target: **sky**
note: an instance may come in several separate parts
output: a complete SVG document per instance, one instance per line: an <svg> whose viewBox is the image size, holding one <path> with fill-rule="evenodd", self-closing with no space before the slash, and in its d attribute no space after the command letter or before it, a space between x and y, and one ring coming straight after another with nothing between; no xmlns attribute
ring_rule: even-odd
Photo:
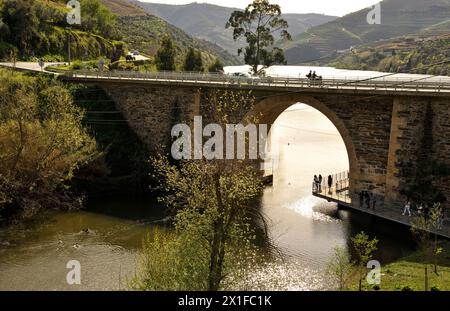
<svg viewBox="0 0 450 311"><path fill-rule="evenodd" d="M381 1L382 0L271 0L270 3L275 3L280 5L283 13L315 13L338 16L342 16L373 5ZM252 0L175 0L139 0L145 2L149 2L169 4L185 4L194 2L214 4L222 6L241 8L243 8L249 4Z"/></svg>

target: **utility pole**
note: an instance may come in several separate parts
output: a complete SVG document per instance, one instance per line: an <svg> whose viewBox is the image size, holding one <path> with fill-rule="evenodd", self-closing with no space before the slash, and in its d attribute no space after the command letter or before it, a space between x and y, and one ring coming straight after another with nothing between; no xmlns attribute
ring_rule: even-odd
<svg viewBox="0 0 450 311"><path fill-rule="evenodd" d="M72 28L70 27L66 27L67 33L67 40L68 52L67 50L68 54L68 63L70 66L71 62L71 36L70 32Z"/></svg>

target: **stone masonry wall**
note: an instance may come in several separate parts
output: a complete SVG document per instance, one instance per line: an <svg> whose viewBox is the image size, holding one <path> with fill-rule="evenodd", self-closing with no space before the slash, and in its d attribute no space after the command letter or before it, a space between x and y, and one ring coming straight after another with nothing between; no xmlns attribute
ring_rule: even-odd
<svg viewBox="0 0 450 311"><path fill-rule="evenodd" d="M170 147L171 135L171 129L174 124L182 122L192 122L193 116L198 114L200 97L200 92L196 89L144 87L133 85L129 86L119 85L104 85L103 88L114 101L127 120L130 126L145 144L153 151L162 147Z"/></svg>
<svg viewBox="0 0 450 311"><path fill-rule="evenodd" d="M369 99L352 96L316 96L315 98L323 103L339 117L343 122L348 131L354 146L359 169L359 172L354 172L353 193L363 190L367 190L377 195L380 199L384 198L385 192L385 178L387 171L388 154L390 138L391 115L393 102L391 98L378 97Z"/></svg>
<svg viewBox="0 0 450 311"><path fill-rule="evenodd" d="M329 112L340 124L341 130L345 127L344 141L351 142L354 150L352 160L357 172L351 172L352 180L351 196L356 199L355 194L362 190L370 191L377 196L380 203L400 204L405 200L400 191L409 184L414 176L417 170L418 160L423 154L424 125L427 121L427 106L432 108L431 133L433 150L424 151L431 153L433 161L450 172L450 99L379 96L375 97L342 95L314 95L309 96L302 94L302 98L312 100L306 103ZM171 141L170 132L173 125L180 122L192 123L194 115L200 115L201 97L199 89L175 87L150 87L135 85L115 85L107 84L102 87L111 97L129 122L130 126L150 149L154 150L163 145L168 147ZM265 101L263 105L268 105L267 109L259 107L260 111L276 117L292 103L296 102L295 96L289 98L282 103L274 95L273 100ZM439 187L450 201L450 176L444 174L435 179L435 185Z"/></svg>
<svg viewBox="0 0 450 311"><path fill-rule="evenodd" d="M435 170L442 175L435 178L435 186L441 190L447 198L446 207L450 209L450 130L450 99L443 99L441 100L434 100L432 104L433 112L433 159L440 168Z"/></svg>
<svg viewBox="0 0 450 311"><path fill-rule="evenodd" d="M401 205L406 198L402 193L414 180L417 173L420 150L424 133L424 129L427 105L429 100L421 98L417 99L409 97L399 97L394 99L394 105L392 114L391 137L389 151L388 171L386 178L387 191L386 196L387 203L397 205Z"/></svg>

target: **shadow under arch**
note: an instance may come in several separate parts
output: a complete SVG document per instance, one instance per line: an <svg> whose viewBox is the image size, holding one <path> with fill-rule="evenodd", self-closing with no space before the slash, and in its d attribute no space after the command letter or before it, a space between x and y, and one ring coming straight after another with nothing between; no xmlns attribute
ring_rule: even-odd
<svg viewBox="0 0 450 311"><path fill-rule="evenodd" d="M287 109L291 106L298 103L302 103L316 109L324 115L331 121L338 131L344 142L347 152L349 163L349 186L350 197L353 197L356 190L355 187L355 180L358 178L360 170L353 141L349 132L343 121L338 117L336 113L320 101L312 97L299 94L288 94L284 95L270 96L256 103L253 108L247 115L257 117L260 124L267 124L269 129L275 122L278 117Z"/></svg>

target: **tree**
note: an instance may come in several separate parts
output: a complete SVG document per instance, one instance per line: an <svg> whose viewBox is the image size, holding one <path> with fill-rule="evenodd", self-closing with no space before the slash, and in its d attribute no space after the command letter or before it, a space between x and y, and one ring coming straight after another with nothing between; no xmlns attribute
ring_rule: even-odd
<svg viewBox="0 0 450 311"><path fill-rule="evenodd" d="M217 58L216 58L215 62L208 67L208 72L213 72L217 73L219 72L223 72L223 67L224 67L222 62Z"/></svg>
<svg viewBox="0 0 450 311"><path fill-rule="evenodd" d="M260 65L266 66L270 66L274 64L285 64L284 54L282 49L278 48L272 48L275 40L274 34L280 35L282 39L291 40L291 37L287 30L288 24L285 20L281 18L281 10L279 5L270 4L268 0L254 0L253 3L249 4L244 11L234 11L231 15L226 25L226 28L233 28L233 35L234 41L244 36L248 45L244 48L238 48L238 54L241 55L244 51L244 57L247 64L252 66L254 74L258 74Z"/></svg>
<svg viewBox="0 0 450 311"><path fill-rule="evenodd" d="M68 183L71 179L75 170L92 159L96 154L96 143L88 134L81 124L83 112L73 104L71 96L67 89L58 83L24 76L19 74L7 75L0 70L0 208L10 217L30 217L46 208L74 208L79 205L78 199L70 194Z"/></svg>
<svg viewBox="0 0 450 311"><path fill-rule="evenodd" d="M176 164L170 164L168 156L159 156L151 160L156 171L155 176L162 181L163 186L160 190L166 193L160 200L175 214L176 237L171 239L171 249L163 248L164 267L159 268L155 261L160 260L160 255L151 255L155 262L145 264L145 275L159 276L163 273L164 277L148 277L137 284L145 284L152 289L167 289L166 285L155 284L155 279L166 280L175 275L176 281L171 289L208 290L214 291L224 288L224 279L235 271L235 267L241 265L247 258L254 257L252 242L254 238L250 223L249 216L259 215L257 207L251 202L261 194L262 186L260 175L253 164L239 160L185 160ZM222 126L252 119L248 116L242 120L243 113L254 101L248 93L220 92L214 92L205 100L207 119ZM171 267L176 266L181 274L176 273ZM157 249L157 240L151 248ZM146 288L145 285L137 288Z"/></svg>
<svg viewBox="0 0 450 311"><path fill-rule="evenodd" d="M430 210L429 214L422 214L412 220L411 232L419 247L423 255L424 271L424 287L425 291L429 291L429 286L428 265L434 261L434 271L437 275L437 261L438 257L442 252L442 248L438 246L437 233L439 229L442 218L442 209L439 203L437 203ZM434 241L430 238L434 232Z"/></svg>
<svg viewBox="0 0 450 311"><path fill-rule="evenodd" d="M81 8L81 28L85 30L104 37L107 38L118 38L116 31L117 25L116 27L117 17L99 0L80 0Z"/></svg>
<svg viewBox="0 0 450 311"><path fill-rule="evenodd" d="M365 275L367 270L366 266L368 262L372 259L373 254L377 249L378 240L375 238L371 240L368 235L363 232L361 232L351 239L352 245L355 251L356 255L357 272L359 279L359 291L363 290L362 289L362 280Z"/></svg>
<svg viewBox="0 0 450 311"><path fill-rule="evenodd" d="M10 34L10 31L8 25L3 22L2 13L3 7L2 9L2 5L0 2L0 42L2 41L6 41Z"/></svg>
<svg viewBox="0 0 450 311"><path fill-rule="evenodd" d="M15 45L19 50L19 54L27 54L31 53L34 47L39 47L41 40L38 30L40 25L40 20L37 14L37 6L35 1L21 0L4 0L2 8L2 19L4 24L3 29L9 29L9 35L2 39Z"/></svg>
<svg viewBox="0 0 450 311"><path fill-rule="evenodd" d="M347 251L341 247L335 247L333 256L327 266L327 272L333 276L337 281L339 290L342 291L348 288L349 281L350 281L354 273L354 266L350 259L349 255Z"/></svg>
<svg viewBox="0 0 450 311"><path fill-rule="evenodd" d="M183 67L184 71L188 71L201 72L204 70L203 65L202 56L200 51L197 51L192 47L188 49L184 62L184 66Z"/></svg>
<svg viewBox="0 0 450 311"><path fill-rule="evenodd" d="M113 65L120 60L121 57L125 55L124 44L121 42L115 42L114 45L113 50L110 61L111 65Z"/></svg>
<svg viewBox="0 0 450 311"><path fill-rule="evenodd" d="M176 52L175 47L172 40L169 36L163 36L160 47L157 52L155 57L155 61L158 71L175 71L175 60Z"/></svg>

